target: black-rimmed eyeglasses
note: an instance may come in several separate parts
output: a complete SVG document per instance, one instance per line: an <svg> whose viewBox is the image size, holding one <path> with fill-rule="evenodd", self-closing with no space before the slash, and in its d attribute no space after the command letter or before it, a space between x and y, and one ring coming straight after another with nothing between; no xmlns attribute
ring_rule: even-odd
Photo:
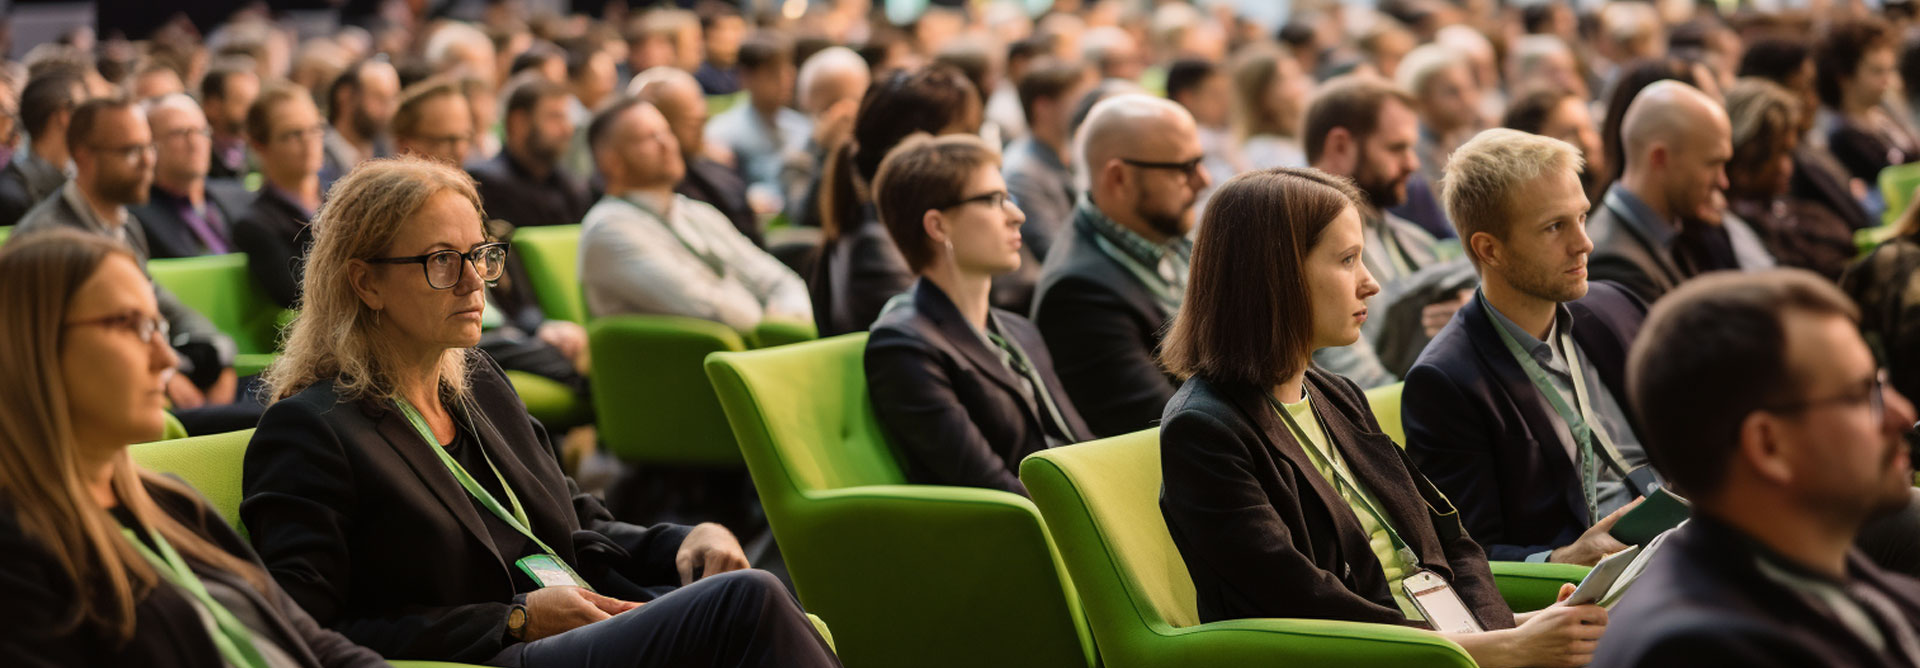
<svg viewBox="0 0 1920 668"><path fill-rule="evenodd" d="M1180 162L1158 162L1121 158L1123 163L1137 168L1166 170L1179 172L1190 178L1196 176L1205 158L1203 156Z"/></svg>
<svg viewBox="0 0 1920 668"><path fill-rule="evenodd" d="M490 283L498 280L503 273L509 245L500 241L478 245L465 253L448 249L417 256L369 259L368 262L379 264L421 264L429 286L437 290L451 289L460 282L465 263L471 263L482 280Z"/></svg>
<svg viewBox="0 0 1920 668"><path fill-rule="evenodd" d="M1837 404L1852 405L1862 403L1868 404L1870 415L1875 423L1881 422L1885 415L1885 406L1884 391L1888 383L1889 375L1885 369L1880 369L1866 385L1864 395L1858 391L1835 396L1813 399L1807 399L1765 407L1767 411L1777 413L1799 412L1826 405ZM1915 428L1920 428L1918 423Z"/></svg>
<svg viewBox="0 0 1920 668"><path fill-rule="evenodd" d="M942 210L949 209L969 204L978 203L984 204L991 208L997 209L1003 207L1012 200L1010 195L1005 189L966 197L936 208Z"/></svg>

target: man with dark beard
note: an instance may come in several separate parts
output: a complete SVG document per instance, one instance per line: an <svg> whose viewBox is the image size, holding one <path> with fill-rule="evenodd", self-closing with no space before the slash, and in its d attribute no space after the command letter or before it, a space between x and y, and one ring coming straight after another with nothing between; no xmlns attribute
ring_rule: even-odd
<svg viewBox="0 0 1920 668"><path fill-rule="evenodd" d="M328 111L329 131L325 138L325 159L322 181L327 181L344 175L360 162L374 158L391 156L394 150L387 132L398 103L400 88L398 74L394 66L383 59L369 59L349 68L334 81L328 92Z"/></svg>
<svg viewBox="0 0 1920 668"><path fill-rule="evenodd" d="M1351 346L1321 349L1315 353L1316 363L1367 388L1396 382L1395 369L1405 369L1432 335L1461 307L1470 293L1457 288L1471 286L1470 270L1441 267L1436 238L1417 225L1385 211L1407 200L1407 185L1420 166L1416 151L1419 123L1412 96L1381 79L1352 75L1329 82L1316 95L1305 114L1303 138L1308 161L1314 168L1351 179L1367 199L1360 210L1365 244L1361 260L1383 290L1372 303L1382 316L1369 321L1365 337ZM1418 322L1396 316L1400 304L1418 305Z"/></svg>
<svg viewBox="0 0 1920 668"><path fill-rule="evenodd" d="M507 93L504 122L505 140L502 152L489 161L468 166L489 217L504 220L517 227L580 223L592 202L586 182L562 166L560 161L576 130L568 110L569 94L565 86L537 76L522 77Z"/></svg>
<svg viewBox="0 0 1920 668"><path fill-rule="evenodd" d="M1087 189L1075 208L1068 229L1049 252L1034 298L1033 319L1054 359L1058 377L1095 436L1106 437L1148 428L1159 416L1177 386L1158 366L1155 355L1166 326L1181 306L1185 291L1194 205L1198 193L1210 183L1194 119L1185 109L1169 100L1128 93L1095 104L1081 128L1079 163L1087 169Z"/></svg>

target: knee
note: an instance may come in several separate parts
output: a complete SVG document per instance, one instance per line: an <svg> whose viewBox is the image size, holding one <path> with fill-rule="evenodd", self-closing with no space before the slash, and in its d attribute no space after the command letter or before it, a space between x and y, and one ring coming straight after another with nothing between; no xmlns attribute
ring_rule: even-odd
<svg viewBox="0 0 1920 668"><path fill-rule="evenodd" d="M726 591L730 597L736 597L744 599L766 599L788 596L785 587L777 577L764 570L750 568L720 574L703 579L714 581L712 586Z"/></svg>

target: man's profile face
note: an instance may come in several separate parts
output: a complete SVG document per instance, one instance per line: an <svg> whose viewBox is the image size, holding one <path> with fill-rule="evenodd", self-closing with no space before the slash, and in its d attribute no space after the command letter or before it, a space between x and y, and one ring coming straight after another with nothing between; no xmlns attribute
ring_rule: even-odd
<svg viewBox="0 0 1920 668"><path fill-rule="evenodd" d="M1544 174L1510 193L1506 205L1509 216L1508 226L1499 242L1505 262L1498 270L1507 282L1524 294L1547 301L1566 302L1582 298L1587 292L1587 260L1594 246L1584 230L1589 203L1577 173L1569 170Z"/></svg>
<svg viewBox="0 0 1920 668"><path fill-rule="evenodd" d="M1379 118L1373 133L1359 143L1353 177L1357 187L1367 194L1372 204L1380 209L1397 206L1406 200L1407 182L1418 169L1419 161L1414 150L1417 139L1418 120L1413 110L1397 101L1390 100L1382 105Z"/></svg>
<svg viewBox="0 0 1920 668"><path fill-rule="evenodd" d="M1777 432L1792 468L1791 487L1801 502L1841 518L1867 518L1904 508L1912 495L1913 473L1909 451L1902 434L1915 422L1914 407L1891 386L1881 388L1882 414L1874 415L1872 393L1879 367L1853 321L1845 317L1789 311L1785 316L1787 363L1795 381L1791 405L1775 412L1785 426Z"/></svg>
<svg viewBox="0 0 1920 668"><path fill-rule="evenodd" d="M103 110L97 118L91 135L82 150L88 153L93 179L94 196L123 205L144 204L148 198L155 160L152 135L144 114L135 107Z"/></svg>

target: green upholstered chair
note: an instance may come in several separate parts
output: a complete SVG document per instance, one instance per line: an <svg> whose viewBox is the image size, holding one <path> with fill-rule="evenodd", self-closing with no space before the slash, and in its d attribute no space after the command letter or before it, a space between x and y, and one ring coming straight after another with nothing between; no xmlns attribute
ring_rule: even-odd
<svg viewBox="0 0 1920 668"><path fill-rule="evenodd" d="M515 230L512 237L513 252L519 256L524 265L543 311L549 317L584 324L587 315L579 279L578 245L581 233L581 225L528 226Z"/></svg>
<svg viewBox="0 0 1920 668"><path fill-rule="evenodd" d="M240 525L238 511L242 496L242 478L244 457L254 429L187 438L159 441L131 446L130 453L134 462L146 470L177 475L198 491L218 513L244 537L247 531Z"/></svg>
<svg viewBox="0 0 1920 668"><path fill-rule="evenodd" d="M164 416L164 426L162 434L159 440L165 441L185 438L189 436L186 431L184 426L175 416L167 412Z"/></svg>
<svg viewBox="0 0 1920 668"><path fill-rule="evenodd" d="M10 236L11 230L11 226L0 226L0 244L4 244Z"/></svg>
<svg viewBox="0 0 1920 668"><path fill-rule="evenodd" d="M168 289L186 305L197 311L234 340L238 354L234 370L241 376L257 373L270 363L277 348L280 326L285 323L286 311L259 290L247 270L247 256L243 253L185 258L157 259L148 262L148 270L154 281Z"/></svg>
<svg viewBox="0 0 1920 668"><path fill-rule="evenodd" d="M1037 453L1023 461L1020 475L1045 517L1080 594L1102 658L1109 667L1286 664L1306 666L1472 666L1472 659L1456 644L1434 635L1397 626L1305 619L1249 619L1200 624L1193 582L1166 526L1158 505L1161 483L1158 430L1145 431ZM1549 582L1556 593L1563 575L1584 576L1584 568L1527 570L1537 564L1511 564L1495 568L1517 574L1516 592L1530 595Z"/></svg>
<svg viewBox="0 0 1920 668"><path fill-rule="evenodd" d="M734 437L702 365L708 353L748 349L741 334L722 324L706 320L665 316L613 316L594 319L587 328L594 372L594 401L599 440L621 460L735 468L743 464Z"/></svg>
<svg viewBox="0 0 1920 668"><path fill-rule="evenodd" d="M907 484L866 399L863 361L865 333L768 349L714 354L705 364L735 433L802 603L834 622L845 665L855 668L890 666L1092 666L1097 662L1079 602L1031 501L999 490Z"/></svg>
<svg viewBox="0 0 1920 668"><path fill-rule="evenodd" d="M1920 163L1908 163L1886 167L1879 174L1876 181L1886 207L1882 215L1882 225L1891 227L1913 202L1916 189L1920 189Z"/></svg>
<svg viewBox="0 0 1920 668"><path fill-rule="evenodd" d="M1391 438L1398 445L1405 448L1405 433L1401 416L1401 400L1404 383L1396 383L1374 388L1364 391L1371 409L1383 432Z"/></svg>

